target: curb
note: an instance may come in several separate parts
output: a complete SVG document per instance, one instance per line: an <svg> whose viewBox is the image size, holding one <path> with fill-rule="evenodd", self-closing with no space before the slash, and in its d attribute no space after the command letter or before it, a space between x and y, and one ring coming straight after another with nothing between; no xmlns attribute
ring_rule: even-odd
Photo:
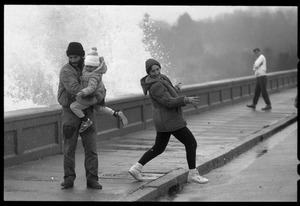
<svg viewBox="0 0 300 206"><path fill-rule="evenodd" d="M248 136L243 140L237 142L231 145L232 149L225 153L216 154L215 158L211 158L202 164L197 167L198 171L202 175L216 168L220 167L224 165L231 160L241 154L245 152L256 145L260 142L266 140L274 134L283 129L289 125L297 121L297 114L295 113L277 121L272 124L264 126L263 129ZM157 198L169 192L178 190L187 182L188 170L181 168L176 168L176 169L157 179L141 187L124 197L118 201L153 201Z"/></svg>

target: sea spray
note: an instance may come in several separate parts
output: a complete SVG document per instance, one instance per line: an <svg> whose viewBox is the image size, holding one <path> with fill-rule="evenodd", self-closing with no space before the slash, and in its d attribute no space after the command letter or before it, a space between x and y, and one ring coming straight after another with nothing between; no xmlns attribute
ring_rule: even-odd
<svg viewBox="0 0 300 206"><path fill-rule="evenodd" d="M98 47L99 54L104 57L108 67L108 72L102 77L107 88L107 99L129 94L142 94L139 81L145 74L144 63L146 59L151 58L150 52L146 48L142 41L144 35L142 30L139 25L143 17L142 13L133 14L127 10L120 7L108 6L22 6L5 6L4 37L4 54L4 111L8 111L26 108L46 106L57 104L56 96L59 78L59 70L68 60L65 51L69 42L74 41L81 42L86 52L93 46Z"/></svg>

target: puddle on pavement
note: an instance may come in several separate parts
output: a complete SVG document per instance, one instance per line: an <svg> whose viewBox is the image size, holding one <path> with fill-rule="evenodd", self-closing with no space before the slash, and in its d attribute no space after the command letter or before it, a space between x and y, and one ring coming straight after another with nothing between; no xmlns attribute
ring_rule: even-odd
<svg viewBox="0 0 300 206"><path fill-rule="evenodd" d="M283 141L286 135L281 134L280 131L279 131L271 137L267 138L269 139L264 140L257 145L253 148L254 152L256 152L256 158L258 158L262 156L268 152L268 150L272 149L273 147L277 145L282 141ZM250 150L251 152L251 149Z"/></svg>
<svg viewBox="0 0 300 206"><path fill-rule="evenodd" d="M258 152L256 156L258 158L262 156L263 155L269 151L267 149L263 149L263 150Z"/></svg>

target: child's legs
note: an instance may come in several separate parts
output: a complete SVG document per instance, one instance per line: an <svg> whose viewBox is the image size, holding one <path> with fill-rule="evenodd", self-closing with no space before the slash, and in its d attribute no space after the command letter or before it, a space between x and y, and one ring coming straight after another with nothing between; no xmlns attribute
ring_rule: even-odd
<svg viewBox="0 0 300 206"><path fill-rule="evenodd" d="M113 115L115 111L110 108L105 106L95 105L94 104L94 109L100 114L106 114L112 116L113 116Z"/></svg>
<svg viewBox="0 0 300 206"><path fill-rule="evenodd" d="M77 99L77 102L84 106L86 106L86 108L90 106L95 105L98 101L96 97L94 95L93 97L85 98Z"/></svg>
<svg viewBox="0 0 300 206"><path fill-rule="evenodd" d="M70 105L70 109L72 110L74 114L80 118L83 118L85 115L82 110L86 109L88 106L83 105L76 101L74 102Z"/></svg>

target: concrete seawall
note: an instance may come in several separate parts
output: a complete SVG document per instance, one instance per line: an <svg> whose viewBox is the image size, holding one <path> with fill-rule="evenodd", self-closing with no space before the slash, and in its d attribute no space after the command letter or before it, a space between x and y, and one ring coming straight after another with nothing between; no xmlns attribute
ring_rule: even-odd
<svg viewBox="0 0 300 206"><path fill-rule="evenodd" d="M53 106L47 108L27 109L4 113L4 167L11 166L53 155L63 153L61 127L61 106ZM108 107L122 110L128 118L129 124L125 127L121 127L120 122L115 118L101 115L97 115L97 120L98 136L99 140L110 139L108 138L124 135L153 126L151 103L148 96L140 95L136 95L130 97L122 98L106 102ZM197 112L201 112L252 98L256 82L253 76L238 78L205 83L203 84L189 85L182 88L181 94L189 96L200 96L201 103ZM283 89L294 87L297 85L297 69L270 73L268 75L268 91L271 93L278 92ZM185 116L191 114L195 109L191 106L186 106L184 109Z"/></svg>

